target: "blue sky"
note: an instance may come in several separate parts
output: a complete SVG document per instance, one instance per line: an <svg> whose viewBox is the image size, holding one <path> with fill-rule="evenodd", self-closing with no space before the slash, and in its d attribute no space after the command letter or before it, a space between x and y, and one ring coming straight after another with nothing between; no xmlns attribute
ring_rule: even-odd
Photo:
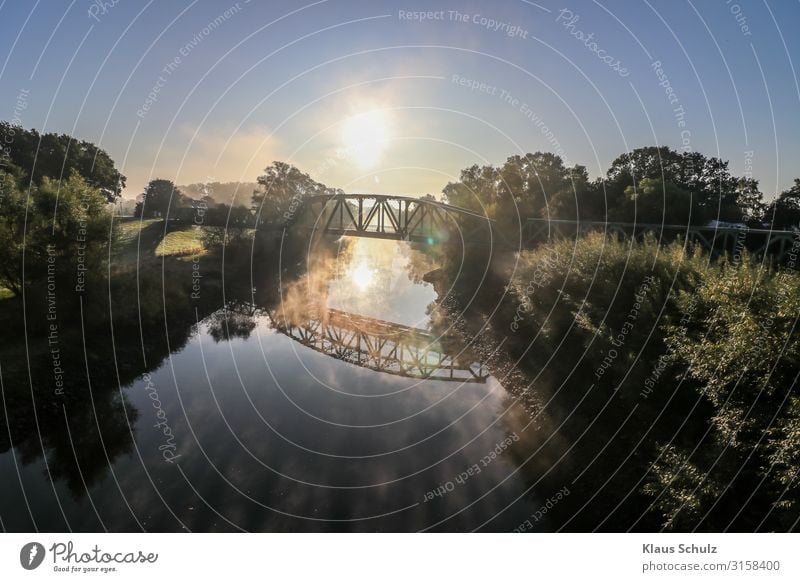
<svg viewBox="0 0 800 582"><path fill-rule="evenodd" d="M499 163L512 154L559 148L570 162L585 164L598 177L615 157L631 148L658 143L726 158L737 175L751 170L769 199L800 176L800 92L796 73L800 73L800 3L747 1L584 1L362 2L341 0L280 2L214 1L161 2L93 0L6 2L0 4L2 116L38 130L64 132L101 144L128 177L127 198L137 195L152 176L183 183L217 180L253 181L273 159L288 160L321 181L354 192L437 193L465 167L474 163ZM434 11L433 17L420 22L408 13Z"/></svg>

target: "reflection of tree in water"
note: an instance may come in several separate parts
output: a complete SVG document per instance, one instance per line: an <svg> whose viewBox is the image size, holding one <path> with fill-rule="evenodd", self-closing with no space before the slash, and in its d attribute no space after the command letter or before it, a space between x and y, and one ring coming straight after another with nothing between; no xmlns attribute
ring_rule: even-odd
<svg viewBox="0 0 800 582"><path fill-rule="evenodd" d="M217 344L221 341L229 341L233 339L248 339L256 326L256 321L251 315L223 308L207 318L208 328L208 333Z"/></svg>
<svg viewBox="0 0 800 582"><path fill-rule="evenodd" d="M654 448L637 446L641 434L653 426L655 415L641 409L639 415L630 415L634 405L623 394L592 385L596 363L592 358L580 358L586 344L583 330L574 327L574 313L563 306L554 310L548 321L548 334L537 334L538 329L521 329L518 334L511 331L515 304L502 296L504 287L497 258L492 261L490 270L485 268L491 256L478 254L471 263L463 264L456 258L456 269L447 263L434 284L441 298L430 308L434 331L466 338L467 350L482 355L493 374L510 394L507 406L517 399L527 411L521 418L518 412L504 419L507 430L521 435L504 453L517 467L529 488L526 495L536 507L567 487L571 493L550 508L532 529L547 531L559 529L586 531L596 528L617 531L631 526L645 512L650 501L634 487L652 458ZM657 527L656 516L649 514L636 526L643 530ZM547 305L552 306L563 300L555 287ZM620 305L628 299L621 296Z"/></svg>
<svg viewBox="0 0 800 582"><path fill-rule="evenodd" d="M481 283L479 268L460 270L447 264L436 291L452 287L452 292L435 306L445 325L461 326L478 351L499 353L487 363L511 394L527 402L535 425L508 453L529 485L528 497L539 505L566 486L572 492L548 512L532 529L578 531L651 531L665 527L681 531L789 529L798 517L791 488L770 476L772 459L752 445L779 410L783 391L772 401L755 386L777 373L753 373L748 382L739 383L740 366L754 368L741 354L744 346L760 344L728 341L744 326L733 325L701 346L710 352L736 355L697 360L698 341L671 334L700 290L716 301L729 304L735 298L745 305L727 312L735 323L745 314L757 322L771 301L750 302L754 287L747 269L731 270L725 293L716 292L722 278L700 255L687 258L681 248L663 249L653 242L640 244L636 249L589 236L523 257L511 296L502 301L502 286ZM734 385L750 421L764 414L748 444L748 434L727 402L722 421L733 419L737 437L727 446L713 431L721 416L704 385L696 380L706 372L727 389ZM697 309L688 331L704 338L710 317ZM775 293L767 282L758 288L763 297L797 297L796 293ZM782 346L789 332L775 340L756 325L745 328ZM797 366L781 361L787 379L775 386L790 385ZM733 371L729 384L718 381L720 361ZM790 439L775 439L779 453L792 448ZM670 344L684 342L683 363ZM504 375L511 368L521 381L507 381ZM686 362L695 366L693 378L684 374ZM788 330L794 316L787 315L781 322ZM789 454L779 459L792 469ZM793 425L789 415L781 430ZM669 283L688 293L676 293ZM760 365L768 358L751 358ZM793 314L797 310L786 308L782 313Z"/></svg>
<svg viewBox="0 0 800 582"><path fill-rule="evenodd" d="M197 317L213 310L219 300L210 291L205 302L193 304L188 301L191 276L177 276L164 280L156 270L140 273L140 293L132 274L120 273L112 279L110 294L107 280L102 280L86 287L82 304L65 283L59 286L57 320L57 343L49 343L46 298L35 289L28 290L28 325L22 320L21 309L4 311L1 323L8 332L0 346L0 367L4 413L0 418L0 454L13 447L23 465L45 458L50 478L63 481L75 497L82 497L92 485L102 480L117 457L134 452L135 435L132 431L139 414L128 401L124 389L144 373L158 368L169 354L183 348L193 332ZM56 394L52 348L56 350L63 373L63 394ZM27 337L27 344L17 341L18 337Z"/></svg>
<svg viewBox="0 0 800 582"><path fill-rule="evenodd" d="M118 390L113 355L108 349L89 343L84 354L80 335L66 330L59 335L59 347L64 379L63 396L55 393L52 357L45 338L29 337L30 361L18 346L3 345L0 349L2 364L4 417L0 417L0 425L9 425L0 427L0 452L6 452L13 444L22 463L27 465L45 455L50 476L55 480L64 480L72 494L79 498L91 486L102 479L115 458L132 450L133 438L129 428L136 421L137 413L129 404L124 394ZM86 371L87 364L91 383L87 380Z"/></svg>
<svg viewBox="0 0 800 582"><path fill-rule="evenodd" d="M31 391L26 375L24 355L19 361L21 366L6 363L3 367L3 389L5 417L0 420L0 452L7 452L13 444L23 465L31 463L46 454L50 474L53 479L63 479L73 494L78 498L94 483L102 479L108 468L109 461L120 455L131 451L133 442L127 423L136 421L137 413L130 406L125 397L110 387L92 391L86 389L86 378L82 376L82 382L65 382L65 395L61 397L54 396L52 386L52 365L47 351L37 349L37 353L31 352L31 378L35 389ZM63 352L70 362L79 363L84 356L78 349ZM10 355L7 350L2 356Z"/></svg>

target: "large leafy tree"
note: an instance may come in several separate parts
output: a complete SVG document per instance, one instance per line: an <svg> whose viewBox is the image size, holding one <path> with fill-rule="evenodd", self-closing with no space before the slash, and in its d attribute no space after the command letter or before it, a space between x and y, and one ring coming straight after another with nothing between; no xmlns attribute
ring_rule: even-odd
<svg viewBox="0 0 800 582"><path fill-rule="evenodd" d="M101 189L91 185L81 176L74 174L61 182L44 177L40 185L32 187L29 193L20 188L10 173L2 176L2 203L0 207L0 282L15 293L20 293L27 280L43 277L46 271L44 265L49 260L60 271L73 271L79 257L87 269L101 259L104 243L108 242L108 217L107 198ZM22 271L23 256L26 264L25 280Z"/></svg>
<svg viewBox="0 0 800 582"><path fill-rule="evenodd" d="M150 218L164 218L168 217L170 209L174 209L183 206L188 200L176 186L172 181L160 178L151 180L141 196L135 212L137 217Z"/></svg>
<svg viewBox="0 0 800 582"><path fill-rule="evenodd" d="M44 178L64 179L76 173L83 177L88 185L98 188L109 203L119 197L127 179L116 168L113 161L105 150L92 143L74 138L65 134L47 133L41 134L34 129L27 130L6 122L0 122L0 140L7 160L25 172L35 185L40 185Z"/></svg>
<svg viewBox="0 0 800 582"><path fill-rule="evenodd" d="M483 166L473 165L461 171L459 181L448 183L443 190L444 199L449 204L490 216L494 216L497 207L499 195L497 186L499 178L498 170L489 165Z"/></svg>
<svg viewBox="0 0 800 582"><path fill-rule="evenodd" d="M683 159L679 153L665 146L658 147L654 146L649 146L635 149L619 156L613 161L606 175L608 182L616 185L623 190L644 178L661 179L668 181L682 181L680 176L686 172L682 169Z"/></svg>
<svg viewBox="0 0 800 582"><path fill-rule="evenodd" d="M661 223L684 225L702 225L712 219L759 225L768 210L776 215L776 227L800 224L800 185L786 191L771 208L765 208L757 181L751 178L738 178L730 173L727 161L694 152L679 152L667 147L650 146L635 149L619 156L612 162L603 180L590 181L586 167L578 165L568 167L559 156L545 152L511 156L500 166L474 165L462 170L458 181L448 183L443 191L445 201L495 219L503 232L512 233L530 218Z"/></svg>
<svg viewBox="0 0 800 582"><path fill-rule="evenodd" d="M508 232L512 232L522 227L528 218L558 218L573 219L591 216L600 206L601 198L597 195L594 185L589 182L587 170L582 166L567 167L559 156L544 151L518 156L512 156L500 167L474 165L462 171L458 182L448 183L443 192L446 201L451 204L469 209L496 219L501 228Z"/></svg>
<svg viewBox="0 0 800 582"><path fill-rule="evenodd" d="M26 223L26 198L18 187L13 175L3 172L0 176L0 279L3 285L16 294L20 293L22 289L22 256Z"/></svg>
<svg viewBox="0 0 800 582"><path fill-rule="evenodd" d="M761 221L764 219L767 208L763 201L763 195L759 188L759 182L751 178L742 178L738 181L736 189L737 199L736 203L741 213L742 220L754 226L760 226Z"/></svg>
<svg viewBox="0 0 800 582"><path fill-rule="evenodd" d="M340 191L328 187L314 180L308 175L291 165L284 162L276 161L264 169L265 174L258 178L258 187L254 192L252 198L253 209L260 222L271 224L280 224L286 222L301 206L304 199L310 196L335 194Z"/></svg>
<svg viewBox="0 0 800 582"><path fill-rule="evenodd" d="M623 215L631 219L635 216L636 221L640 223L679 225L686 225L696 221L691 213L701 211L693 202L690 193L674 183L648 177L639 181L638 187L628 186L625 191L628 202L622 209Z"/></svg>
<svg viewBox="0 0 800 582"><path fill-rule="evenodd" d="M795 178L793 186L782 192L776 200L770 204L765 213L765 218L772 221L773 228L786 229L796 228L800 227L800 178Z"/></svg>
<svg viewBox="0 0 800 582"><path fill-rule="evenodd" d="M606 175L606 182L612 217L618 220L634 220L634 208L625 202L632 198L629 188L635 190L643 179L661 182L665 186L664 195L686 192L690 195L692 202L692 224L702 224L711 219L737 222L754 218L748 214L758 209L758 192L752 181L743 183L728 171L728 162L714 157L708 157L698 152L678 152L665 146L657 147L651 146L636 149L620 156L613 161ZM634 192L633 199L638 195Z"/></svg>

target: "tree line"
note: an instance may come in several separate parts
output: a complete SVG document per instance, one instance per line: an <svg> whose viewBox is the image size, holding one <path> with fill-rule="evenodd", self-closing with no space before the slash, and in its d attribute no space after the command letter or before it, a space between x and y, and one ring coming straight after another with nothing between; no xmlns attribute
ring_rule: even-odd
<svg viewBox="0 0 800 582"><path fill-rule="evenodd" d="M702 225L711 220L779 229L790 229L800 224L800 179L771 202L765 202L757 180L732 175L728 168L728 162L696 152L678 152L666 146L639 148L619 156L612 162L604 177L590 180L585 165L567 167L559 156L545 152L511 156L501 165L474 165L463 170L458 181L448 183L443 192L444 199L449 203L486 214L509 227L518 226L528 218L558 219L582 221L606 221L685 225Z"/></svg>
<svg viewBox="0 0 800 582"><path fill-rule="evenodd" d="M458 180L447 184L441 194L442 201L490 216L504 229L519 229L528 218L702 225L713 220L780 229L796 228L800 223L800 179L771 202L765 202L755 179L731 175L726 161L696 152L682 153L663 146L639 148L615 158L604 177L591 180L585 165L566 166L561 157L545 151L511 156L501 165L474 165L462 170ZM119 198L126 181L108 153L94 144L63 134L41 133L0 121L0 283L17 294L21 289L23 254L31 267L26 276L36 276L38 264L53 250L62 266L74 263L80 253L81 261L99 262L114 232L109 232L110 204ZM286 162L276 161L266 167L249 196L250 206L229 204L235 201L228 185L221 197L202 185L191 185L192 194L203 193L199 199L184 194L171 180L156 177L139 197L135 216L142 218L177 218L186 222L242 229L283 225L306 197L342 193Z"/></svg>

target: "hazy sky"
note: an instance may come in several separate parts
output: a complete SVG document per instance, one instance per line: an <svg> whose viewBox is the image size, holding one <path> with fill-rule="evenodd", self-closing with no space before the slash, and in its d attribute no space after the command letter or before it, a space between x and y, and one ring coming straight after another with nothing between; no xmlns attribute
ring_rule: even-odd
<svg viewBox="0 0 800 582"><path fill-rule="evenodd" d="M585 164L593 177L603 173L612 159L629 149L659 143L729 159L734 174L751 170L769 199L800 174L800 93L796 71L800 66L800 3L714 0L587 1L363 2L338 0L145 2L131 0L5 1L0 4L2 117L42 131L65 132L100 144L128 177L127 198L138 194L151 177L169 178L180 184L201 181L253 181L272 160L288 160L324 183L353 192L437 193L465 167L475 163L499 163L512 154L541 150L558 151L571 162ZM413 12L432 11L422 22Z"/></svg>

